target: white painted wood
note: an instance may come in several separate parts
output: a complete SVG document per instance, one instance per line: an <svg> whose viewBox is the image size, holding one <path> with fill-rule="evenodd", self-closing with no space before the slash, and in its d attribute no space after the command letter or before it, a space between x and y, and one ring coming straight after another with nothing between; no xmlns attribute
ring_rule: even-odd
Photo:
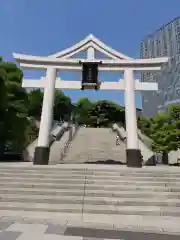
<svg viewBox="0 0 180 240"><path fill-rule="evenodd" d="M46 70L48 66L49 67L53 67L57 69L57 70L64 71L74 72L75 71L82 71L82 67L81 65L71 66L64 66L53 64L34 64L20 63L20 67L23 69L31 69ZM107 67L102 65L103 66L99 66L99 71L110 72L108 71L115 72L122 72L128 67L126 66L118 66L114 67L113 65ZM140 67L134 67L133 69L136 71L142 71L140 72L147 71L157 71L161 70L161 66L157 66L149 67L142 66Z"/></svg>
<svg viewBox="0 0 180 240"><path fill-rule="evenodd" d="M114 57L120 59L133 59L123 54L118 52L112 48L106 45L101 41L95 37L91 34L84 39L79 42L71 47L54 54L50 55L51 57L62 58L62 57L65 58L71 56L75 54L75 52L83 46L89 44L87 43L92 43L100 47L98 48L105 50L103 51L109 53Z"/></svg>
<svg viewBox="0 0 180 240"><path fill-rule="evenodd" d="M62 59L65 59L70 58L76 54L80 52L85 51L90 47L91 47L92 44L89 42L85 45L83 45L72 52L67 53L65 56L59 58ZM58 58L60 57L56 57Z"/></svg>
<svg viewBox="0 0 180 240"><path fill-rule="evenodd" d="M81 81L59 80L61 79L57 78L56 81L55 88L58 89L72 89L76 90L81 89ZM118 82L104 82L102 81L100 88L100 90L125 90L124 87L124 79L122 79ZM158 88L158 84L156 83L148 83L140 82L139 80L135 80L135 90L138 91L156 91ZM40 80L32 79L34 80L24 79L22 85L22 87L27 88L44 88L46 83L44 79Z"/></svg>
<svg viewBox="0 0 180 240"><path fill-rule="evenodd" d="M19 54L14 53L13 55L16 60L21 63L27 63L31 64L36 63L41 63L39 64L47 63L51 62L51 63L59 65L63 64L64 65L70 65L70 66L79 64L79 61L86 62L90 61L88 60L90 59L84 59L80 58L76 59L75 58L71 59L60 59L53 57L48 57L34 56ZM166 57L160 57L162 58L143 59L136 59L124 60L104 59L93 59L92 62L99 62L101 61L103 65L113 65L117 66L119 65L131 67L139 67L145 65L145 67L151 67L148 65L152 65L156 64L156 66L160 66L168 61L168 58Z"/></svg>
<svg viewBox="0 0 180 240"><path fill-rule="evenodd" d="M45 88L46 83L44 78L42 81L40 78L40 80L30 79L32 80L28 79L23 79L22 83L22 87L25 88Z"/></svg>
<svg viewBox="0 0 180 240"><path fill-rule="evenodd" d="M158 89L158 83L152 82L140 82L139 80L135 80L135 90L138 91L157 91Z"/></svg>
<svg viewBox="0 0 180 240"><path fill-rule="evenodd" d="M79 50L82 46L86 45L90 42L91 38L91 34L89 35L84 39L80 41L72 46L66 49L60 51L51 55L49 55L49 57L62 58L66 58L67 55L68 57L74 55L74 51L75 53L79 52Z"/></svg>
<svg viewBox="0 0 180 240"><path fill-rule="evenodd" d="M92 46L88 48L87 51L87 59L90 61L94 61L95 59L95 50Z"/></svg>
<svg viewBox="0 0 180 240"><path fill-rule="evenodd" d="M126 122L127 140L127 149L139 149L138 138L137 127L136 108L135 89L135 83L133 74L133 70L129 68L127 68L124 73L125 85L125 110Z"/></svg>
<svg viewBox="0 0 180 240"><path fill-rule="evenodd" d="M45 86L43 102L42 110L40 127L38 141L38 146L43 147L48 147L49 145L49 135L51 130L52 124L53 109L54 103L55 88L56 76L56 69L51 67L47 69L47 73L45 82Z"/></svg>

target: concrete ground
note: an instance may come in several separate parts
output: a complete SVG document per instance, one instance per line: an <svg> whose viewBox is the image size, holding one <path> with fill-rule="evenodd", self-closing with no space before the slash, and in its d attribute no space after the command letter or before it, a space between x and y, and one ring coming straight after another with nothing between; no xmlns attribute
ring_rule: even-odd
<svg viewBox="0 0 180 240"><path fill-rule="evenodd" d="M179 240L179 235L174 235L166 234L162 232L160 233L156 233L136 231L125 229L127 230L113 229L107 228L106 226L102 226L97 228L91 226L91 224L84 226L76 226L70 225L66 222L60 224L51 222L34 219L18 220L20 219L6 218L5 217L0 219L0 240L30 240L34 239L49 240L83 240L81 239L88 240L108 239L131 240L175 240Z"/></svg>

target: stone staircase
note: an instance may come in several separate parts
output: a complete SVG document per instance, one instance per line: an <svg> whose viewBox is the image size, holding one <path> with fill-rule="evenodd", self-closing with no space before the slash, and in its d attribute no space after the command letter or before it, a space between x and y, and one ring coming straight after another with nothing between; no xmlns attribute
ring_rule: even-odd
<svg viewBox="0 0 180 240"><path fill-rule="evenodd" d="M81 225L86 223L101 224L111 227L120 228L132 228L153 231L159 231L160 229L166 232L180 233L180 173L178 167L144 167L141 169L131 169L124 166L118 166L81 164L75 165L66 164L54 166L33 166L29 162L28 165L13 165L1 164L0 169L0 217L13 218L55 220L58 222L64 220L69 221L76 225Z"/></svg>
<svg viewBox="0 0 180 240"><path fill-rule="evenodd" d="M108 128L80 128L77 133L76 136L68 150L67 155L64 159L64 163L99 163L108 162L120 164L121 163L125 163L126 161L125 145L122 141L120 145L116 145L116 136L112 129Z"/></svg>

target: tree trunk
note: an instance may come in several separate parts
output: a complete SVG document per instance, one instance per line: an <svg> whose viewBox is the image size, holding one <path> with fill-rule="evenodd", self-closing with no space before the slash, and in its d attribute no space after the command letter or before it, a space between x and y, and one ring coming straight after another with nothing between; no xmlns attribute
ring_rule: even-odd
<svg viewBox="0 0 180 240"><path fill-rule="evenodd" d="M1 161L4 155L5 149L5 144L0 142L0 159Z"/></svg>

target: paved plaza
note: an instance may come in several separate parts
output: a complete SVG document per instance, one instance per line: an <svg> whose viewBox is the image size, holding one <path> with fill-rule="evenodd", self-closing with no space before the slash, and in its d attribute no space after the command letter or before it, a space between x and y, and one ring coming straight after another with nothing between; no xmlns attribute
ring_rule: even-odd
<svg viewBox="0 0 180 240"><path fill-rule="evenodd" d="M167 240L169 239L174 240L178 240L180 236L164 234L164 233L159 234L144 232L138 232L121 230L113 229L102 229L104 228L99 229L87 227L80 227L68 226L67 223L59 225L60 224L46 223L48 222L41 223L34 220L29 221L29 220L20 221L6 220L0 219L0 240L30 240L34 239L49 240L61 240L59 239L66 240L90 240L107 239L138 240Z"/></svg>

